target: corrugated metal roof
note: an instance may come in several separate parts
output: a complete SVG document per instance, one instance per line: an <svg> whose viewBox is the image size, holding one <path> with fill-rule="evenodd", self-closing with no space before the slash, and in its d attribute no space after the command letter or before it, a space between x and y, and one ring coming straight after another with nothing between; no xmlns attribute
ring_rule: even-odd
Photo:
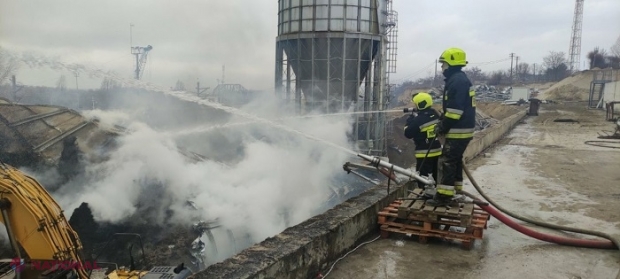
<svg viewBox="0 0 620 279"><path fill-rule="evenodd" d="M0 146L2 146L0 153L3 159L24 156L31 156L30 160L34 160L46 162L56 162L62 151L62 140L72 135L76 137L81 149L85 152L90 152L107 145L118 133L112 131L100 129L97 123L86 119L76 112L62 107L37 105L24 105L5 103L0 103Z"/></svg>

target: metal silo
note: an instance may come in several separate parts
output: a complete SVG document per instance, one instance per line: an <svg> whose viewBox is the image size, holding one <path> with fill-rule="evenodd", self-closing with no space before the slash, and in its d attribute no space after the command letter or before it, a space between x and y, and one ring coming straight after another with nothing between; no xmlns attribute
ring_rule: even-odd
<svg viewBox="0 0 620 279"><path fill-rule="evenodd" d="M391 0L279 0L278 23L278 34L276 42L276 61L275 88L280 97L295 107L295 112L301 114L316 111L324 113L333 113L345 111L379 111L387 108L388 69L395 70L396 13L391 10ZM360 114L356 119L353 138L364 152L382 156L386 155L385 136L385 113Z"/></svg>

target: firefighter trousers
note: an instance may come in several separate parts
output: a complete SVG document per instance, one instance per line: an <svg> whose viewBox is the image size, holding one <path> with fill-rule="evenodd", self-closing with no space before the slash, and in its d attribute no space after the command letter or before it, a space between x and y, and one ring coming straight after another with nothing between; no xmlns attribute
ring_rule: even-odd
<svg viewBox="0 0 620 279"><path fill-rule="evenodd" d="M442 169L441 184L449 186L457 186L456 183L463 181L463 155L471 139L446 139L443 148L443 153L441 165Z"/></svg>
<svg viewBox="0 0 620 279"><path fill-rule="evenodd" d="M416 158L416 171L418 171L420 175L427 176L431 173L434 180L435 181L437 181L438 169L439 156L435 157L419 158ZM423 185L422 184L418 184L422 189Z"/></svg>

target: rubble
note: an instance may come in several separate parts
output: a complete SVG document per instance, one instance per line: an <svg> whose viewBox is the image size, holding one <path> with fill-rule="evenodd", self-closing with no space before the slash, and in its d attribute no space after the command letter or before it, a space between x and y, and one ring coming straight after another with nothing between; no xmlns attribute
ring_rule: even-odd
<svg viewBox="0 0 620 279"><path fill-rule="evenodd" d="M485 84L482 84L475 87L474 89L476 92L476 100L479 102L488 102L505 101L510 99L510 93L509 89L501 90L494 86L489 86Z"/></svg>

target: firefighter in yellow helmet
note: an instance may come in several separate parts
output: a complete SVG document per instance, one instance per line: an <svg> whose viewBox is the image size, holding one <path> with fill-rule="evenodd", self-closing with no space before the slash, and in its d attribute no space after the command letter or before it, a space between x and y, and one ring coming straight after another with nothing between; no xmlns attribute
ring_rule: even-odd
<svg viewBox="0 0 620 279"><path fill-rule="evenodd" d="M437 191L433 200L428 202L439 204L446 204L452 202L456 192L462 190L463 180L463 155L474 134L476 112L475 93L472 89L472 83L462 69L467 65L466 54L461 48L449 48L442 53L438 61L441 65L445 81L443 96L443 114L440 121L436 127L435 132L438 137L444 137L443 154L441 160L442 171L441 180L437 185Z"/></svg>
<svg viewBox="0 0 620 279"><path fill-rule="evenodd" d="M439 113L431 107L433 104L432 96L428 93L424 92L413 94L412 101L416 108L417 114L412 114L408 119L404 131L405 137L414 141L415 147L416 169L421 175L433 177L434 181L437 181L438 164L438 160L442 153L441 144L435 135L435 127L439 121ZM424 188L422 184L418 184L419 188Z"/></svg>

